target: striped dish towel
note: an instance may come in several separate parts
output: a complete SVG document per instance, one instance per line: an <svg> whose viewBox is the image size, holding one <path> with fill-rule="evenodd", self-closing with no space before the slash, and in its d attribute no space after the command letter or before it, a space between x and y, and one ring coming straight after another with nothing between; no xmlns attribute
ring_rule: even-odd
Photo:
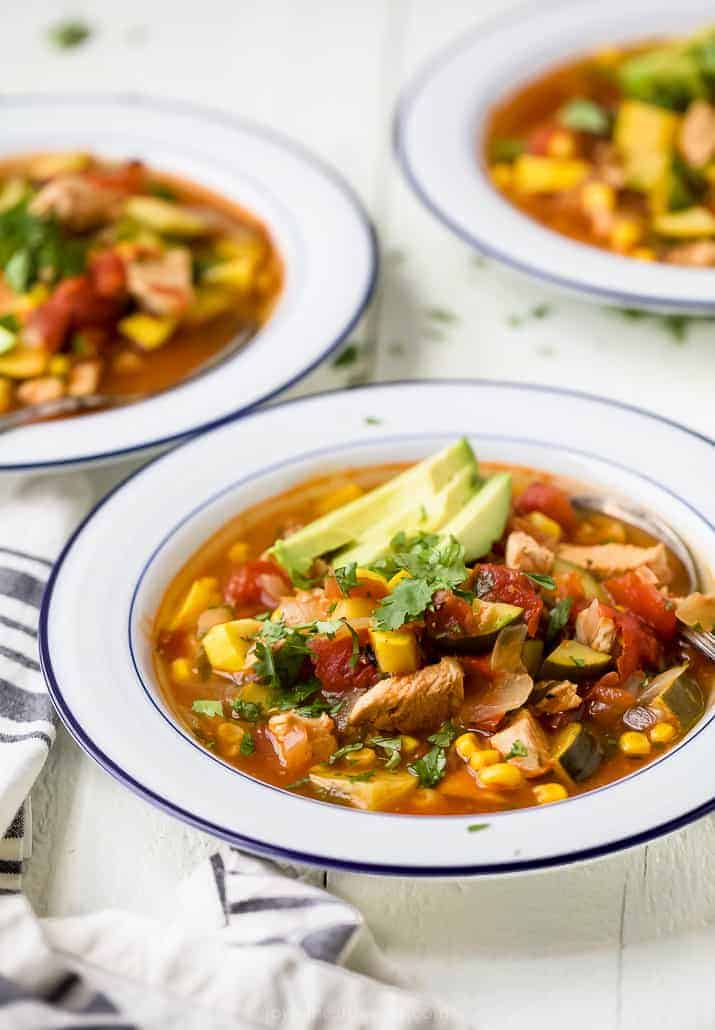
<svg viewBox="0 0 715 1030"><path fill-rule="evenodd" d="M282 870L270 862L251 858L223 845L181 885L175 917L167 923L125 912L111 911L59 919L37 919L19 887L22 864L30 855L31 829L29 793L54 740L54 715L38 663L37 632L40 601L54 556L92 500L87 479L74 476L0 482L0 835L0 1030L50 1030L90 1028L217 1030L242 1027L298 1030L461 1030L468 1025L440 1006L399 987L354 907L302 879L296 870ZM348 959L368 977L342 967Z"/></svg>

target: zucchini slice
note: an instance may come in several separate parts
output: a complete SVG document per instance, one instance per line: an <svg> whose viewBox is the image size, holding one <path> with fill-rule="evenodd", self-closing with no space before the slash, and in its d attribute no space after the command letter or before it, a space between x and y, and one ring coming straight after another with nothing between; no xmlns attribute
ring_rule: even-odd
<svg viewBox="0 0 715 1030"><path fill-rule="evenodd" d="M598 580L590 573L579 566L558 557L556 557L553 564L552 575L556 576L574 573L578 575L584 595L589 601L595 599L603 603L608 603L608 598L604 589Z"/></svg>
<svg viewBox="0 0 715 1030"><path fill-rule="evenodd" d="M475 599L471 604L477 624L477 632L469 635L440 634L434 637L441 649L452 653L473 654L484 653L493 646L501 630L507 626L518 621L523 613L523 608L513 605L497 602L491 602Z"/></svg>
<svg viewBox="0 0 715 1030"><path fill-rule="evenodd" d="M600 652L586 646L574 640L564 640L556 648L543 662L540 672L540 679L569 679L574 682L578 682L601 675L609 668L612 662L612 658L609 654Z"/></svg>
<svg viewBox="0 0 715 1030"><path fill-rule="evenodd" d="M576 782L580 782L590 776L599 766L603 757L603 753L599 740L580 723L576 722L569 724L560 731L554 744L552 755L555 766L569 779Z"/></svg>
<svg viewBox="0 0 715 1030"><path fill-rule="evenodd" d="M648 696L648 705L659 708L668 715L675 718L684 732L690 729L703 714L705 706L702 690L696 681L686 674L687 664L678 669L668 671L678 673L674 676L662 673L664 684L652 697ZM656 686L657 680L652 682L651 687ZM650 686L646 693L651 694Z"/></svg>
<svg viewBox="0 0 715 1030"><path fill-rule="evenodd" d="M542 663L543 653L543 642L538 639L527 639L522 646L522 661L527 671L532 678L536 679Z"/></svg>

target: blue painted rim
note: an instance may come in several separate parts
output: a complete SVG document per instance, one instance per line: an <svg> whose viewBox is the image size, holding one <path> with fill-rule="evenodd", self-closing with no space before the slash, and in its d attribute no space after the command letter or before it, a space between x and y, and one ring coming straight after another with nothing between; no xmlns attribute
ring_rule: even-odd
<svg viewBox="0 0 715 1030"><path fill-rule="evenodd" d="M715 300L689 301L665 296L656 298L589 285L583 281L545 272L538 265L516 259L493 244L488 236L481 236L448 215L422 184L417 173L410 162L405 137L405 123L418 96L433 76L482 36L511 23L521 14L533 13L533 3L527 1L485 21L473 29L459 36L430 59L403 89L398 97L392 123L392 145L396 160L408 184L416 196L432 215L460 239L479 253L528 276L595 300L606 300L615 304L654 310L667 307L705 316L715 313ZM568 4L572 7L574 0L556 0L539 9L552 11ZM475 158L475 175L480 174ZM585 6L590 0L578 0ZM524 214L524 219L533 222Z"/></svg>
<svg viewBox="0 0 715 1030"><path fill-rule="evenodd" d="M352 331L370 302L376 286L380 264L378 239L376 229L355 190L339 172L300 143L278 132L246 119L239 118L219 109L186 101L154 98L139 92L97 94L65 93L58 95L38 93L23 93L0 96L0 108L47 103L58 104L86 103L99 105L130 104L175 114L190 114L229 128L241 129L268 140L289 151L317 170L341 191L365 229L369 256L370 271L364 292L339 334L328 343L322 353L302 370L242 408L216 419L199 422L196 426L178 433L153 439L139 445L86 456L55 461L0 464L0 472L15 472L72 467L80 468L97 463L106 463L178 442L185 442L198 433L218 427L254 410L290 388L310 374L334 352Z"/></svg>
<svg viewBox="0 0 715 1030"><path fill-rule="evenodd" d="M38 635L41 665L52 701L65 727L81 748L107 772L133 792L169 814L181 819L196 828L261 855L327 868L384 875L398 875L419 878L450 878L456 876L494 875L555 867L606 856L647 842L681 828L715 810L715 797L680 816L642 832L607 844L546 859L518 861L495 865L472 864L445 868L440 866L420 867L374 864L335 859L266 844L253 838L232 832L194 815L157 794L137 781L98 748L84 732L65 702L53 669L48 640L48 625L53 591L58 575L76 540L100 509L121 489L136 477L145 473L156 463L168 458L168 454L158 456L129 475L94 506L77 527L63 548L50 574L41 606ZM515 389L579 398L637 414L669 426L704 442L715 450L715 440L676 421L630 404L571 389L501 380L475 379L428 379L415 381L403 380L371 384L355 389L355 395L389 387L411 389L422 384L438 386L449 385ZM343 393L343 390L332 390L284 401L278 406L286 407L315 400L320 397ZM250 411L222 421L239 421L263 413ZM192 442L189 438L171 452Z"/></svg>

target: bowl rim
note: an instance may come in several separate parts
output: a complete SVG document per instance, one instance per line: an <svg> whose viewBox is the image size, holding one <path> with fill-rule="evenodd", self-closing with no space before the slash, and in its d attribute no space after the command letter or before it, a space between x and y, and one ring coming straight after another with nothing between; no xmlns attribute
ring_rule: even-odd
<svg viewBox="0 0 715 1030"><path fill-rule="evenodd" d="M434 78L454 61L491 34L510 29L518 24L520 15L535 17L553 13L561 9L590 8L589 0L547 0L536 9L532 0L524 0L516 6L500 12L458 35L424 61L399 92L392 117L391 134L393 154L411 190L430 213L461 240L478 252L522 274L597 302L655 310L664 309L697 315L711 314L715 308L709 284L701 280L700 295L691 298L664 294L646 294L593 283L589 274L571 275L546 270L539 263L517 257L508 249L495 244L486 229L481 232L450 214L435 191L425 185L410 153L408 122L415 106ZM561 250L565 268L580 254L584 260L595 255L612 263L614 283L635 270L647 275L650 265L566 236L536 221L513 204L496 189L490 188L490 202L516 216L519 222ZM482 183L490 186L484 169L473 154L474 175ZM670 268L671 273L685 272L696 276L709 270ZM559 58L552 58L543 65L543 71L559 63ZM473 127L480 131L486 122L481 114ZM508 91L508 87L499 94L502 98ZM656 266L662 269L664 263L656 262ZM589 49L585 44L582 53ZM485 113L492 109L492 102Z"/></svg>
<svg viewBox="0 0 715 1030"><path fill-rule="evenodd" d="M199 829L248 848L256 853L326 867L363 872L420 877L451 877L457 875L492 875L552 867L604 856L642 843L682 827L715 809L715 797L670 819L637 833L591 847L541 858L507 862L453 866L411 866L353 861L270 844L219 825L158 794L150 787L141 783L104 752L85 731L65 700L53 667L48 630L53 591L59 574L77 538L98 511L131 480L194 440L188 439L168 454L160 455L132 473L95 504L69 538L52 569L42 603L39 624L39 643L41 664L53 702L64 724L82 749L117 780L164 811L178 817ZM673 420L633 405L572 389L497 380L430 379L423 382L434 386L475 385L523 389L587 399L638 413L683 431L715 448L715 440ZM197 511L192 509L164 535L143 566L142 574L133 586L132 605L139 588L141 579L157 553L184 522L188 522ZM393 386L407 388L416 384L403 380L374 384L360 388L366 392ZM283 401L280 408L324 397L324 392ZM684 747L713 722L714 713L680 747ZM711 521L682 497L681 502L690 507L714 531ZM195 507L201 509L211 505L219 494L213 493ZM305 452L277 464L286 464L310 456ZM271 469L265 466L254 473L253 479L269 474ZM161 712L178 735L185 736L178 725ZM253 413L246 412L233 417L237 422ZM402 438L414 438L420 434L404 432ZM326 393L334 395L345 392L337 389ZM659 761L675 753L667 751ZM377 444L387 438L381 437L374 440ZM140 674L139 683L147 691ZM356 441L343 447L357 446Z"/></svg>
<svg viewBox="0 0 715 1030"><path fill-rule="evenodd" d="M357 192L345 176L326 160L292 137L259 122L233 114L212 105L176 98L155 96L138 90L81 92L76 90L53 93L38 91L20 91L0 96L0 112L16 106L67 105L79 104L95 106L134 105L140 109L195 117L209 123L246 133L273 144L291 154L331 183L347 203L365 234L369 270L361 293L343 325L314 358L301 369L267 389L243 408L234 410L215 418L200 419L187 428L164 435L157 435L139 444L103 450L93 453L54 460L7 462L0 461L0 472L22 472L84 467L107 463L135 456L182 441L198 433L218 427L266 403L304 379L335 352L352 331L366 310L376 288L380 267L380 253L376 228ZM151 402L153 394L145 400Z"/></svg>

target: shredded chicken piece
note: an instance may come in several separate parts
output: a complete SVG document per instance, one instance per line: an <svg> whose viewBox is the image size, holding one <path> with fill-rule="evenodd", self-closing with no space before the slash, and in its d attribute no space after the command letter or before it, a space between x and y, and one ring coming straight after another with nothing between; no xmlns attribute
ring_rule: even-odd
<svg viewBox="0 0 715 1030"><path fill-rule="evenodd" d="M606 544L590 546L563 544L558 548L558 556L563 559L588 570L601 577L615 576L645 566L653 572L659 584L668 584L673 577L668 561L667 554L664 544L659 543L651 547L641 547L629 544Z"/></svg>
<svg viewBox="0 0 715 1030"><path fill-rule="evenodd" d="M268 735L282 768L292 775L300 774L315 762L325 761L337 748L334 722L325 712L316 718L303 717L294 711L286 711L271 717L267 723Z"/></svg>
<svg viewBox="0 0 715 1030"><path fill-rule="evenodd" d="M715 240L699 240L678 245L669 249L665 256L666 262L691 267L715 267Z"/></svg>
<svg viewBox="0 0 715 1030"><path fill-rule="evenodd" d="M698 591L684 597L674 599L676 614L680 621L693 628L699 627L706 632L715 632L715 593L702 594Z"/></svg>
<svg viewBox="0 0 715 1030"><path fill-rule="evenodd" d="M326 595L322 587L308 590L296 590L295 595L280 597L279 606L283 620L287 626L299 626L328 618L330 609L333 602Z"/></svg>
<svg viewBox="0 0 715 1030"><path fill-rule="evenodd" d="M53 376L48 376L25 380L17 387L17 398L23 405L35 405L58 399L65 394L65 386L61 379Z"/></svg>
<svg viewBox="0 0 715 1030"><path fill-rule="evenodd" d="M69 228L78 231L87 230L119 215L123 200L122 195L111 189L99 186L80 174L67 174L58 176L43 186L30 203L29 210L31 214L41 217L52 215Z"/></svg>
<svg viewBox="0 0 715 1030"><path fill-rule="evenodd" d="M519 752L508 760L520 769L528 777L540 776L552 766L548 740L537 720L530 711L526 710L516 715L506 728L491 736L490 745L506 758L515 750ZM525 750L527 754L521 754Z"/></svg>
<svg viewBox="0 0 715 1030"><path fill-rule="evenodd" d="M715 155L715 107L703 99L696 99L689 106L681 123L678 142L680 152L689 165L695 168L700 168L712 159Z"/></svg>
<svg viewBox="0 0 715 1030"><path fill-rule="evenodd" d="M71 367L68 378L67 389L68 394L72 396L84 396L93 394L97 392L102 372L102 362L98 359L90 359L85 361L77 362Z"/></svg>
<svg viewBox="0 0 715 1030"><path fill-rule="evenodd" d="M575 622L576 639L581 643L599 652L611 654L616 634L616 626L612 619L605 615L601 614L601 607L598 600L594 599L589 606L577 615Z"/></svg>
<svg viewBox="0 0 715 1030"><path fill-rule="evenodd" d="M581 701L576 685L569 681L549 681L540 685L540 689L546 688L545 692L539 701L533 706L535 711L541 714L556 714L580 707Z"/></svg>
<svg viewBox="0 0 715 1030"><path fill-rule="evenodd" d="M350 713L348 723L352 726L367 724L379 730L409 733L437 729L441 723L456 713L464 698L462 667L456 659L448 657L441 660L438 664L427 666L414 673L390 677L379 682L358 698Z"/></svg>
<svg viewBox="0 0 715 1030"><path fill-rule="evenodd" d="M187 248L170 248L161 254L146 257L138 256L127 262L127 284L129 293L145 311L161 317L178 317L185 311L193 297L193 291L191 273L191 256Z"/></svg>
<svg viewBox="0 0 715 1030"><path fill-rule="evenodd" d="M506 543L505 559L507 567L526 572L545 574L549 573L553 567L554 555L549 548L541 544L527 533L517 530L510 533Z"/></svg>

